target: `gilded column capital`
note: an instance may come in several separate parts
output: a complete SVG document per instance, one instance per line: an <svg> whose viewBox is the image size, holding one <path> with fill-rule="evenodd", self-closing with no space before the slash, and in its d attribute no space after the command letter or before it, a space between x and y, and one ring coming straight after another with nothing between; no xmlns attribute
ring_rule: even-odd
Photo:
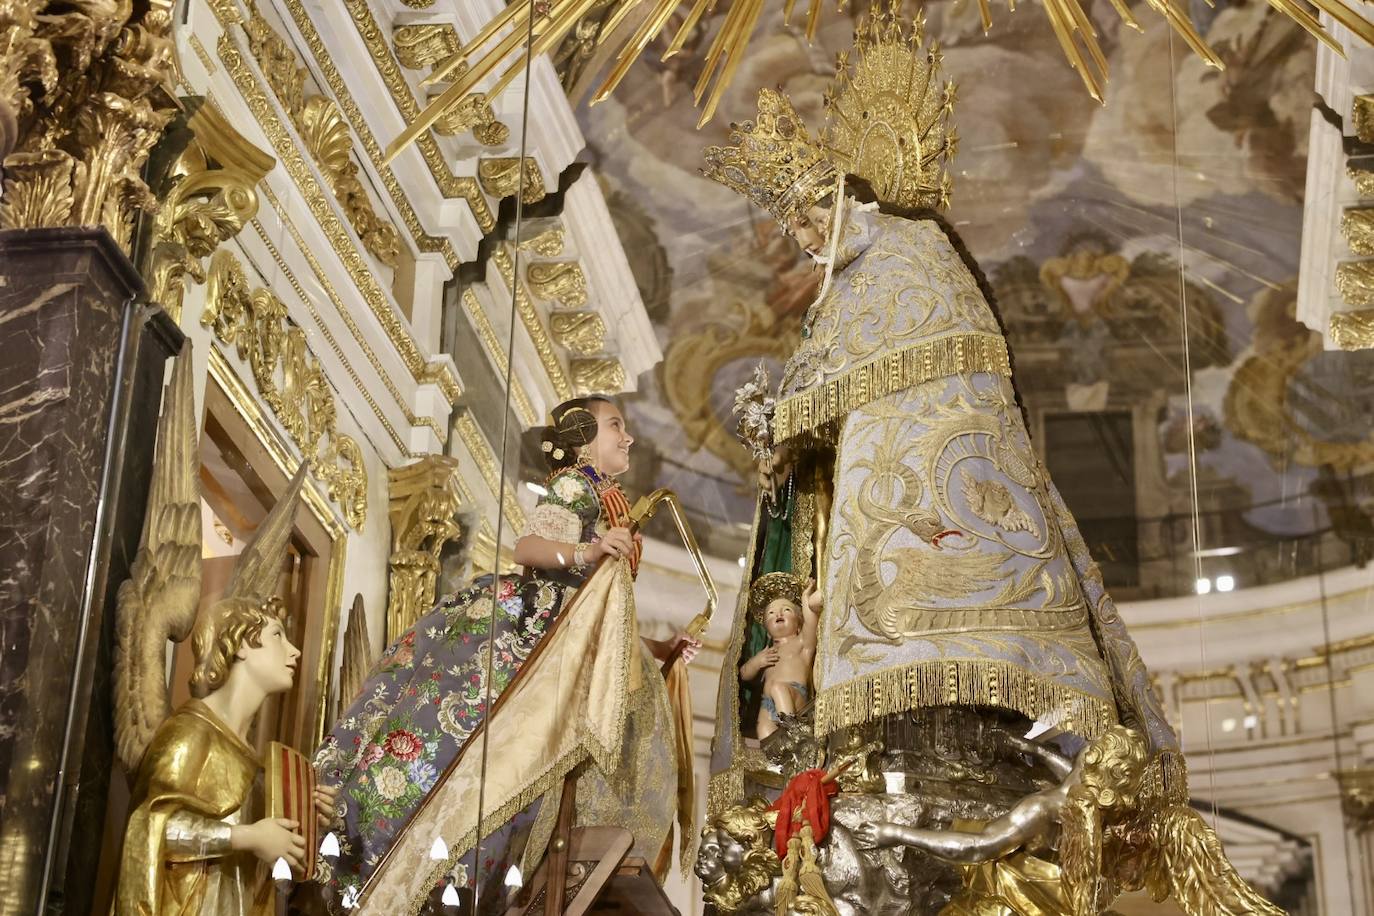
<svg viewBox="0 0 1374 916"><path fill-rule="evenodd" d="M463 531L455 519L461 504L458 459L441 455L427 455L412 464L388 470L389 514L392 530L387 621L387 640L394 640L434 604L440 555L444 544L459 537Z"/></svg>
<svg viewBox="0 0 1374 916"><path fill-rule="evenodd" d="M0 229L102 225L122 248L128 248L136 213L156 208L156 199L141 177L143 165L179 106L172 87L176 69L170 3L98 5L68 13L44 3L0 3L0 29L6 53L0 56L0 155L3 159L4 184L0 212ZM58 70L58 59L76 64Z"/></svg>

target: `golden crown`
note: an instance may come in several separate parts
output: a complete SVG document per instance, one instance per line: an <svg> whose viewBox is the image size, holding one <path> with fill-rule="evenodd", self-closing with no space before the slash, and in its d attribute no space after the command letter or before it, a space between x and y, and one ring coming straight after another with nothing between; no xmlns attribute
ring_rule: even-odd
<svg viewBox="0 0 1374 916"><path fill-rule="evenodd" d="M762 89L758 98L757 119L732 126L730 137L731 146L711 146L705 152L706 166L702 171L706 176L745 196L756 205L766 210L783 226L833 191L836 171L819 144L811 139L804 122L798 117L788 97L776 90Z"/></svg>
<svg viewBox="0 0 1374 916"><path fill-rule="evenodd" d="M908 25L895 2L873 14L856 29L853 68L848 51L839 56L836 77L826 95L827 121L822 140L836 167L866 180L880 201L907 207L947 208L952 184L946 166L957 150L957 133L949 122L955 99L955 83L941 84L942 53L936 43L923 50L925 21L920 16Z"/></svg>
<svg viewBox="0 0 1374 916"><path fill-rule="evenodd" d="M762 622L763 613L772 602L779 599L785 599L800 608L803 589L800 579L788 572L773 572L761 576L751 584L749 599L749 612L756 621Z"/></svg>

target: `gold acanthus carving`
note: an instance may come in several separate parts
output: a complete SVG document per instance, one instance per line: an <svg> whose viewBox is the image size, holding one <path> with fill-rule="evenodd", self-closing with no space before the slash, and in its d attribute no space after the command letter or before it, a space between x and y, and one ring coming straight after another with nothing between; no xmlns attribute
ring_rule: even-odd
<svg viewBox="0 0 1374 916"><path fill-rule="evenodd" d="M409 465L389 470L389 513L392 535L389 575L386 641L394 641L434 604L441 551L446 543L459 537L463 533L456 519L461 504L458 483L458 459L441 455L427 455Z"/></svg>
<svg viewBox="0 0 1374 916"><path fill-rule="evenodd" d="M1374 208L1357 207L1345 210L1342 215L1340 227L1345 240L1353 252L1360 255L1374 255Z"/></svg>
<svg viewBox="0 0 1374 916"><path fill-rule="evenodd" d="M0 159L4 180L0 211L0 228L103 226L123 249L128 247L136 213L156 210L157 200L140 176L145 160L178 107L174 92L176 65L171 37L173 4L168 0L151 0L143 4L76 4L0 0Z"/></svg>
<svg viewBox="0 0 1374 916"><path fill-rule="evenodd" d="M603 319L596 311L566 311L553 313L550 318L550 330L555 341L569 351L580 356L591 356L601 351L604 347L606 328Z"/></svg>
<svg viewBox="0 0 1374 916"><path fill-rule="evenodd" d="M528 239L521 242L519 247L523 251L527 251L543 258L553 258L562 254L565 246L565 233L562 226L556 223L547 229Z"/></svg>
<svg viewBox="0 0 1374 916"><path fill-rule="evenodd" d="M1337 264L1335 281L1337 289L1347 305L1358 306L1367 306L1374 305L1374 261L1356 261Z"/></svg>
<svg viewBox="0 0 1374 916"><path fill-rule="evenodd" d="M325 96L307 93L305 86L307 71L299 65L293 49L262 17L254 6L244 30L248 36L250 50L324 176L349 221L367 249L382 263L394 269L399 265L401 256L400 239L395 227L378 215L358 176L358 166L352 159L353 141L347 124L336 103Z"/></svg>
<svg viewBox="0 0 1374 916"><path fill-rule="evenodd" d="M457 377L443 364L431 370L408 330L399 319L375 273L351 238L321 190L317 179L275 110L228 31L219 36L217 55L293 181L360 294L367 303L415 380L423 383L434 381L451 405L462 393ZM302 250L308 258L313 258L307 246Z"/></svg>
<svg viewBox="0 0 1374 916"><path fill-rule="evenodd" d="M1357 350L1374 348L1374 309L1362 309L1351 311L1337 312L1332 314L1330 320L1329 336L1337 348L1344 350Z"/></svg>
<svg viewBox="0 0 1374 916"><path fill-rule="evenodd" d="M310 464L312 473L324 484L331 499L338 503L349 525L361 532L367 515L367 479L361 449L353 439L337 431L337 410L333 391L317 359L310 353L303 330L288 321L285 305L268 288L251 289L241 263L229 251L218 251L211 257L205 307L200 320L222 344L235 347L238 356L249 364L258 393Z"/></svg>
<svg viewBox="0 0 1374 916"><path fill-rule="evenodd" d="M461 48L461 42L454 27L446 22L396 26L392 33L393 47L400 64L409 69L419 69L447 65ZM498 120L486 96L482 93L471 93L447 109L434 124L435 131L443 135L459 134L470 130L477 141L488 146L499 146L509 139L510 129ZM459 61L458 72L462 72L467 65Z"/></svg>
<svg viewBox="0 0 1374 916"><path fill-rule="evenodd" d="M564 368L523 284L513 282L514 264L509 252L503 248L497 248L491 258L497 267L497 271L508 291L513 290L516 310L532 340L541 363L558 397L563 400L572 397L573 387Z"/></svg>
<svg viewBox="0 0 1374 916"><path fill-rule="evenodd" d="M456 269L460 261L448 239L429 235L424 230L418 216L391 169L380 164L380 149L340 75L328 55L321 56L323 45L313 25L296 0L285 0L295 21L326 79L328 86L356 133L375 170L412 237L419 251L442 254L450 269ZM223 28L227 29L242 22L231 0L210 0L210 4ZM471 185L471 196L478 202L472 206L486 207L486 203L473 179L466 179ZM482 212L474 209L479 224L488 229Z"/></svg>
<svg viewBox="0 0 1374 916"><path fill-rule="evenodd" d="M408 121L421 111L406 79L387 45L386 38L372 14L366 0L343 0L352 22L400 112ZM442 195L447 198L461 198L467 202L483 232L490 232L495 226L495 214L474 177L455 175L434 137L428 133L415 142ZM299 0L284 0L297 26L305 36L313 57L325 74L332 90L342 103L349 105L351 100L330 56ZM354 128L365 140L371 161L379 173L392 174L382 160L382 150L354 105L349 114Z"/></svg>
<svg viewBox="0 0 1374 916"><path fill-rule="evenodd" d="M478 179L484 191L499 200L512 196L519 190L523 203L531 204L543 199L547 193L541 173L533 157L489 157L478 162ZM523 186L521 176L523 162Z"/></svg>
<svg viewBox="0 0 1374 916"><path fill-rule="evenodd" d="M179 321L187 276L199 284L206 280L203 259L209 257L221 243L237 235L258 210L259 202L256 186L275 165L275 160L238 133L215 107L205 104L188 120L187 127L195 137L172 165L154 225L154 242L149 268L151 300L161 305L175 321Z"/></svg>
<svg viewBox="0 0 1374 916"><path fill-rule="evenodd" d="M574 308L585 305L588 299L588 287L584 271L577 261L532 262L526 270L526 278L532 292L541 299L552 300L565 307Z"/></svg>
<svg viewBox="0 0 1374 916"><path fill-rule="evenodd" d="M596 393L617 393L624 388L626 377L625 371L619 360L613 357L605 356L593 358L578 358L571 360L570 366L575 390L578 395L588 395Z"/></svg>

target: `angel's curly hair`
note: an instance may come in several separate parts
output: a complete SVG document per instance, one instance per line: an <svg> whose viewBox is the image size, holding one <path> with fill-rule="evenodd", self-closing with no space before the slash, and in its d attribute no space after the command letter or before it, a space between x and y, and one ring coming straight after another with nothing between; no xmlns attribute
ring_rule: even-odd
<svg viewBox="0 0 1374 916"><path fill-rule="evenodd" d="M287 607L280 597L273 596L261 603L245 598L228 598L217 603L206 615L205 625L197 627L192 640L195 663L190 680L190 690L193 697L204 698L225 684L240 647L260 647L262 632L271 621L286 622Z"/></svg>

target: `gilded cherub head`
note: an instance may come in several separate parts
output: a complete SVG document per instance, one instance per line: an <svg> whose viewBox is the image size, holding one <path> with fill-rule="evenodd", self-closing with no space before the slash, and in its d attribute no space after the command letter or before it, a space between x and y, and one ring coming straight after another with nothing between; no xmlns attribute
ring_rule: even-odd
<svg viewBox="0 0 1374 916"><path fill-rule="evenodd" d="M705 899L724 912L734 912L752 897L769 886L775 876L781 874L781 864L772 845L772 833L777 813L770 810L765 799L753 798L747 804L730 807L709 822L703 832L694 872L703 881Z"/></svg>

